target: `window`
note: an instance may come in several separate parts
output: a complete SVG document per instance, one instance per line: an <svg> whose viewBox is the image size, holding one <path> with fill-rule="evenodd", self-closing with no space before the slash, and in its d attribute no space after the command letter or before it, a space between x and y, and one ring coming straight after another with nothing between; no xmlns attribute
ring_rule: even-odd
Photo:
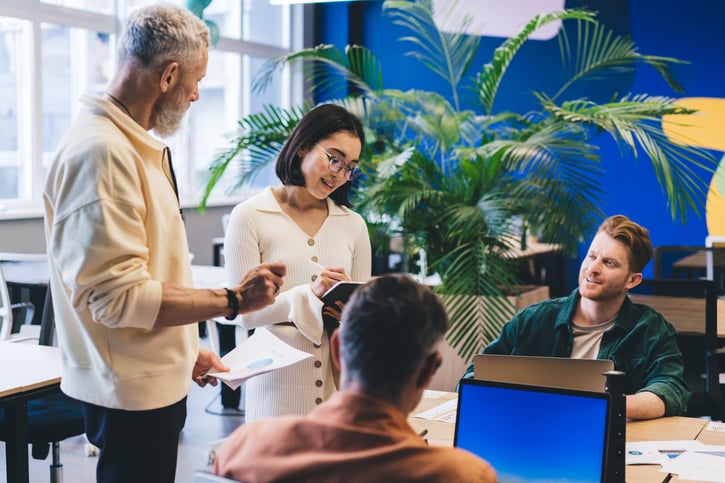
<svg viewBox="0 0 725 483"><path fill-rule="evenodd" d="M85 93L101 95L112 77L116 64L116 40L124 18L132 10L156 0L0 0L0 213L21 210L40 210L44 174L59 141L80 108L79 97ZM302 9L298 7L269 5L268 0L213 0L204 11L204 19L212 21L219 27L220 40L211 48L206 76L200 85L200 99L189 110L178 133L166 141L172 148L183 204L192 205L199 200L206 184L206 172L214 153L226 145L226 134L237 128L237 121L247 114L259 111L265 103L288 106L299 101L301 93L291 85L299 80L288 74L279 77L264 94L251 96L250 86L255 73L263 62L270 58L301 47ZM233 181L231 173L217 185L210 202L225 201L227 187ZM273 177L259 176L259 185L270 183ZM176 0L179 5L186 5L186 0Z"/></svg>

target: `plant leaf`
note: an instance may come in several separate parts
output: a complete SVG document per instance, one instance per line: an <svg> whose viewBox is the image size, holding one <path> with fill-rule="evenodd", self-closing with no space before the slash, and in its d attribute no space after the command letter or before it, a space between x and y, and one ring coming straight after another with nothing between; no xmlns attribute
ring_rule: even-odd
<svg viewBox="0 0 725 483"><path fill-rule="evenodd" d="M490 115L492 113L494 100L503 76L515 55L531 34L541 27L550 23L570 19L580 19L586 21L593 21L594 13L584 10L573 9L569 10L563 10L537 15L524 26L517 35L504 41L494 52L492 61L484 66L482 71L476 76L475 85L480 105L485 113Z"/></svg>

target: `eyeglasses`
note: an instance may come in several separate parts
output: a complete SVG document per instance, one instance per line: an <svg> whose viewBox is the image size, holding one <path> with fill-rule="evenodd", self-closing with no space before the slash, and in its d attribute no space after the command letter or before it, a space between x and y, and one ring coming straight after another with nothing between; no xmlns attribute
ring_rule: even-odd
<svg viewBox="0 0 725 483"><path fill-rule="evenodd" d="M345 178L349 181L354 180L360 173L360 169L356 167L350 165L346 163L341 159L335 156L330 153L324 148L318 144L317 145L324 153L327 156L329 163L328 167L331 173L338 173L344 168L345 172L344 173Z"/></svg>

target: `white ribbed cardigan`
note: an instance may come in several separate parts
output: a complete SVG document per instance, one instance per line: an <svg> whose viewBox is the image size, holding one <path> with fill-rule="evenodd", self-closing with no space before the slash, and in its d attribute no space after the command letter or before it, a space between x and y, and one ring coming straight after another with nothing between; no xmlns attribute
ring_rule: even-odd
<svg viewBox="0 0 725 483"><path fill-rule="evenodd" d="M247 381L245 389L245 417L248 422L263 417L290 414L305 415L335 391L329 352L329 339L323 328L321 312L322 303L312 291L310 283L320 270L310 263L314 256L320 264L327 266L342 266L353 280L365 281L371 277L371 247L365 222L360 215L327 199L329 215L314 237L310 237L282 211L269 186L260 193L235 207L231 215L226 233L224 249L226 271L229 284L235 286L250 269L261 263L282 260L287 264L287 271L281 291L274 304L256 312L241 316L237 319L246 329L268 330L288 344L313 355L313 357L287 368L255 377ZM291 321L293 325L273 325Z"/></svg>

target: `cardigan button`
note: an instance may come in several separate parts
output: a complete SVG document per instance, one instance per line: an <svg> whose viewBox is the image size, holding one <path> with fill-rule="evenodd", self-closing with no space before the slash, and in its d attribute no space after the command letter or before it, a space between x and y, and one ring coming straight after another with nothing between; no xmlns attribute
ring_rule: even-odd
<svg viewBox="0 0 725 483"><path fill-rule="evenodd" d="M318 277L319 276L315 274L311 276L311 281L314 282Z"/></svg>
<svg viewBox="0 0 725 483"><path fill-rule="evenodd" d="M323 381L318 379L318 380L315 381L315 385L318 387L322 387L323 383Z"/></svg>
<svg viewBox="0 0 725 483"><path fill-rule="evenodd" d="M314 246L315 242L315 240L311 238L309 239L308 240L308 245L310 246Z"/></svg>
<svg viewBox="0 0 725 483"><path fill-rule="evenodd" d="M322 362L318 360L314 361L314 367L316 368L320 368L322 366Z"/></svg>
<svg viewBox="0 0 725 483"><path fill-rule="evenodd" d="M318 405L322 403L323 402L322 398L319 398L319 397L315 399L315 403Z"/></svg>
<svg viewBox="0 0 725 483"><path fill-rule="evenodd" d="M310 259L314 262L317 263L319 260L317 256L314 256Z"/></svg>

